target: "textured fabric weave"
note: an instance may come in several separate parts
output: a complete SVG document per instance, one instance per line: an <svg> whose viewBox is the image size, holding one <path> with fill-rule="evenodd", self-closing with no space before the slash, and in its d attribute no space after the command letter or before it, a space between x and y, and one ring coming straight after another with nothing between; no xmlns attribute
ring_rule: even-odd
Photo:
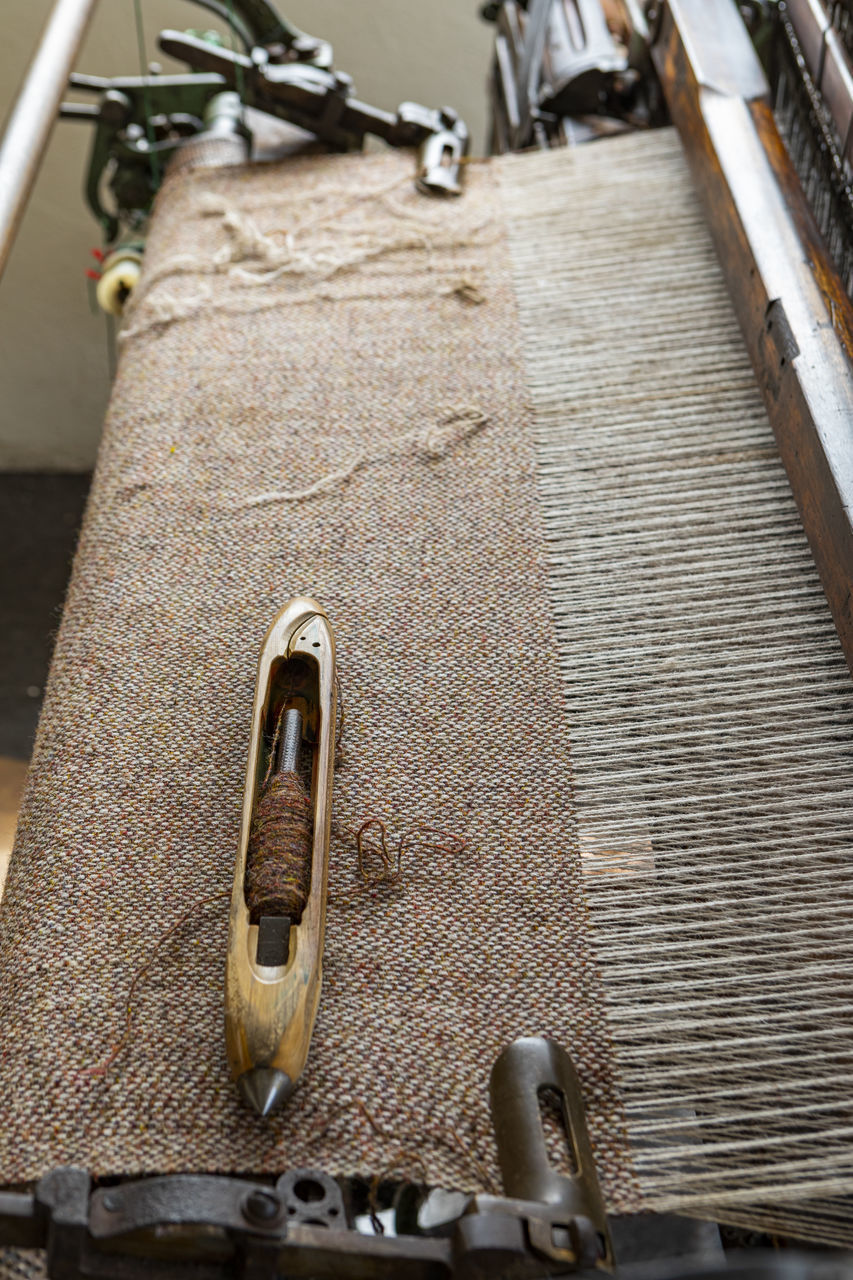
<svg viewBox="0 0 853 1280"><path fill-rule="evenodd" d="M333 1172L397 1170L444 1185L474 1187L497 1176L486 1101L490 1063L516 1035L550 1033L574 1053L589 1094L590 1120L610 1201L632 1195L580 885L566 729L546 585L518 325L492 169L472 165L464 200L435 203L414 193L410 155L295 160L277 167L172 177L162 194L146 261L148 286L127 323L124 349L56 654L2 917L0 1045L6 1101L0 1168L6 1182L32 1178L54 1164L75 1162L101 1174L178 1170L271 1170L312 1162ZM290 597L307 592L323 601L336 628L346 712L345 763L335 779L335 821L345 828L377 815L395 836L422 823L472 842L460 856L416 846L406 858L402 886L359 897L352 842L335 841L321 1009L300 1091L282 1115L261 1121L240 1105L224 1064L222 995L227 902L208 904L159 953L134 1002L132 1041L103 1078L92 1074L120 1036L129 982L162 933L195 900L231 885L256 658L268 621ZM270 266L249 255L219 271L242 232L227 231L221 197L283 248L292 235L297 268L259 284L245 273ZM349 478L300 503L265 496L303 489L378 452Z"/></svg>
<svg viewBox="0 0 853 1280"><path fill-rule="evenodd" d="M600 1174L610 1209L676 1209L841 1243L850 1242L848 921L853 722L849 679L675 135L666 131L471 167L463 201L436 205L413 194L408 156L306 159L264 169L173 176L160 199L141 298L133 311L56 658L0 930L1 1041L8 1124L0 1143L0 1176L14 1182L71 1160L101 1173L209 1169L261 1172L309 1162L339 1173L388 1171L471 1189L497 1180L486 1102L489 1064L515 1035L550 1033L572 1051L580 1071ZM339 773L323 1002L304 1083L285 1114L261 1123L239 1106L224 1065L221 994L227 903L204 905L158 955L134 1003L133 1038L103 1078L92 1073L120 1036L128 984L163 932L193 902L231 883L256 651L270 617L292 594L318 594L336 625L346 706L345 761ZM398 836L421 822L472 842L463 854L412 847L400 886L359 895L349 829L375 814Z"/></svg>

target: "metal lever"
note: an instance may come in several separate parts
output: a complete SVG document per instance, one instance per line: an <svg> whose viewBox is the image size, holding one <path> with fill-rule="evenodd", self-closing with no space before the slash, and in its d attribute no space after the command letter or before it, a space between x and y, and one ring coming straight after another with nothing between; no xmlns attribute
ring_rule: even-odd
<svg viewBox="0 0 853 1280"><path fill-rule="evenodd" d="M403 103L394 115L356 100L350 78L334 71L292 62L281 64L270 59L268 49L254 48L250 55L240 54L179 31L165 30L158 41L163 52L185 62L195 70L220 75L230 88L242 87L246 104L300 126L335 148L352 149L361 146L365 134L373 134L394 147L421 147L417 185L425 194L459 195L461 164L470 144L467 128L451 108L432 110L411 102Z"/></svg>
<svg viewBox="0 0 853 1280"><path fill-rule="evenodd" d="M554 1041L538 1037L516 1039L498 1058L491 1073L490 1090L491 1111L505 1193L510 1201L531 1202L532 1213L526 1217L532 1248L556 1262L575 1267L586 1265L611 1266L613 1260L606 1211L598 1180L587 1127L579 1077L568 1054ZM548 1154L542 1123L540 1097L547 1090L559 1095L574 1174L567 1176L554 1169ZM497 1206L485 1204L487 1197L478 1197L478 1209ZM552 1214L542 1214L545 1205Z"/></svg>

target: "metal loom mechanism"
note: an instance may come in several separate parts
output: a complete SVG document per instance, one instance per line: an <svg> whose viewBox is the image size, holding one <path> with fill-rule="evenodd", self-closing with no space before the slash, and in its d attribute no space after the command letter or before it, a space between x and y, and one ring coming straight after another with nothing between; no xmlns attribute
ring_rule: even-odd
<svg viewBox="0 0 853 1280"><path fill-rule="evenodd" d="M0 1193L0 1245L47 1248L49 1274L57 1280L87 1280L98 1276L119 1280L137 1280L144 1275L166 1280L276 1280L281 1276L336 1277L342 1280L487 1280L503 1276L523 1280L556 1275L599 1273L613 1268L613 1249L586 1128L579 1081L568 1055L550 1040L532 1038L515 1041L498 1059L491 1074L490 1097L497 1145L507 1195L454 1196L452 1217L435 1208L425 1188L397 1203L392 1216L399 1230L374 1235L368 1221L375 1213L368 1187L309 1168L287 1169L273 1183L218 1176L177 1175L94 1186L84 1170L60 1168L43 1178L32 1194ZM552 1169L540 1117L540 1095L545 1089L560 1099L571 1174Z"/></svg>
<svg viewBox="0 0 853 1280"><path fill-rule="evenodd" d="M505 1195L448 1193L415 1186L371 1185L357 1178L335 1179L317 1168L289 1168L273 1180L193 1174L93 1182L85 1170L69 1166L53 1170L30 1192L0 1192L0 1244L19 1249L45 1248L51 1280L278 1280L288 1276L319 1280L539 1280L559 1276L591 1279L613 1273L631 1280L851 1280L853 1265L836 1255L758 1254L735 1256L727 1267L712 1226L665 1215L607 1216L595 1169L578 1076L567 1053L553 1041L531 1036L511 1043L493 1064L489 1085L492 1121ZM543 1097L555 1098L561 1119L566 1169L555 1169L542 1118Z"/></svg>
<svg viewBox="0 0 853 1280"><path fill-rule="evenodd" d="M531 147L575 145L630 128L645 128L667 123L671 116L665 97L665 79L654 66L653 51L667 4L651 0L490 0L482 6L482 16L496 25L495 50L490 80L492 152L496 154ZM853 5L850 0L747 0L726 4L727 17L738 10L767 78L766 93L817 222L848 293L853 287ZM743 65L744 32L733 35L729 24L724 58L732 68Z"/></svg>
<svg viewBox="0 0 853 1280"><path fill-rule="evenodd" d="M468 147L467 129L452 109L433 110L406 102L393 115L356 100L350 77L331 69L331 47L298 33L289 44L277 40L268 46L254 45L248 53L228 49L210 32L200 34L167 30L160 33L159 44L164 53L189 64L187 75L152 75L102 80L72 73L70 87L98 95L97 105L63 104L60 115L67 119L92 121L95 130L86 185L87 201L111 243L123 227L144 223L168 160L189 138L202 135L243 141L246 156L252 138L246 108L295 124L333 150L360 150L368 133L393 146L421 149L415 180L418 189L428 194L455 195L460 194L460 162ZM108 209L103 192L105 183L113 198Z"/></svg>
<svg viewBox="0 0 853 1280"><path fill-rule="evenodd" d="M621 129L664 123L666 117L655 75L648 75L648 31L640 0L629 0L621 33L614 31L599 0L528 0L486 4L481 9L484 19L496 23L495 49L490 86L492 112L490 146L494 154L535 146L575 145Z"/></svg>
<svg viewBox="0 0 853 1280"><path fill-rule="evenodd" d="M331 44L303 33L279 15L268 0L195 0L229 26L235 48L226 47L218 31L163 31L158 42L163 51L188 65L185 74L162 75L154 65L146 75L106 78L83 75L70 70L95 0L59 0L7 130L0 157L0 273L10 248L54 120L49 104L56 98L60 118L92 124L94 133L85 188L87 202L103 231L106 248L97 291L104 310L119 315L139 273L147 217L169 160L192 139L231 144L231 163L248 159L252 139L251 112L282 120L312 136L329 150L360 150L368 133L392 146L417 149L415 187L428 196L458 196L461 192L461 166L469 146L468 128L451 107L432 109L407 101L393 114L357 100L351 77L334 69ZM96 97L95 103L59 102L67 81L68 87Z"/></svg>

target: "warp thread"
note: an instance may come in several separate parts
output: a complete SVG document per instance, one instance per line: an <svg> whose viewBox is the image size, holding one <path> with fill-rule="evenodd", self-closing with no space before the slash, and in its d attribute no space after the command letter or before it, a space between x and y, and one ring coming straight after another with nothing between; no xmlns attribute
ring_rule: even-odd
<svg viewBox="0 0 853 1280"><path fill-rule="evenodd" d="M387 444L372 451L360 451L346 465L327 474L305 488L287 491L271 491L246 500L238 505L239 510L253 508L276 503L299 503L319 496L345 484L364 467L411 453L431 461L440 460L460 444L483 429L489 423L489 416L476 405L446 406L438 423L413 429Z"/></svg>

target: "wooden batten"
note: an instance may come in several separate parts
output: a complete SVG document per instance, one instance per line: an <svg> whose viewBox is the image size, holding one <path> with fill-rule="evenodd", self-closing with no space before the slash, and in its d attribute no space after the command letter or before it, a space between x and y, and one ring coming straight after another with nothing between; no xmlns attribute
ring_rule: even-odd
<svg viewBox="0 0 853 1280"><path fill-rule="evenodd" d="M734 0L662 0L655 6L652 54L673 120L681 136L781 455L849 667L853 668L853 309L830 259L772 115L768 86Z"/></svg>

